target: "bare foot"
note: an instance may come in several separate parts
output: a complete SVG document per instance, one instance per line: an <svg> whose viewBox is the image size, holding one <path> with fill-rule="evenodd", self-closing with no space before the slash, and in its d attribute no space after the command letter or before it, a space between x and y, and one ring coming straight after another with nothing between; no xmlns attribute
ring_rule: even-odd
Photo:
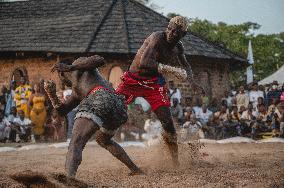
<svg viewBox="0 0 284 188"><path fill-rule="evenodd" d="M130 172L129 175L129 176L142 175L147 175L140 169L138 169L138 170Z"/></svg>

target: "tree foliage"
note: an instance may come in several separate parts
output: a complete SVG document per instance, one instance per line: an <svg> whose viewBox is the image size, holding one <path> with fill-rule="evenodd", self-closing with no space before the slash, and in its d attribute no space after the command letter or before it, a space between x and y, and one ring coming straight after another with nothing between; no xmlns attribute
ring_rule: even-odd
<svg viewBox="0 0 284 188"><path fill-rule="evenodd" d="M207 20L201 20L197 18L188 18L189 26L190 24L189 30L213 42L220 44L234 52L238 53L244 57L247 57L248 47L248 43L250 39L252 42L254 58L254 71L256 80L260 80L268 76L274 72L280 67L284 64L284 32L277 34L260 34L256 35L253 33L261 27L258 23L248 22L236 25L230 25L223 22L213 23ZM239 83L244 81L244 71L235 73L234 72L233 77L234 81ZM168 16L169 18L177 15L173 13L169 13Z"/></svg>

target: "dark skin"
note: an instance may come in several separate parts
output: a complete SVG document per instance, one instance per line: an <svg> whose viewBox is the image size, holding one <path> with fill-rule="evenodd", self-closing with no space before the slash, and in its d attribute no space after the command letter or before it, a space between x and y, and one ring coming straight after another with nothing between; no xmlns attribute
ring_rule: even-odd
<svg viewBox="0 0 284 188"><path fill-rule="evenodd" d="M173 64L175 65L179 65L185 69L187 73L188 77L187 78L189 82L194 90L198 88L204 90L193 81L191 67L186 58L184 52L184 48L180 40L186 35L186 31L183 31L180 26L172 22L170 22L165 32L156 32L152 34L146 39L141 47L138 51L129 69L130 72L138 73L140 75L146 77L156 76L158 73L158 64L160 63L169 65ZM161 121L164 131L162 135L165 142L171 154L172 160L174 165L177 166L179 165L178 158L178 147L177 143L176 132L173 122L169 107L161 106L155 112L157 118Z"/></svg>
<svg viewBox="0 0 284 188"><path fill-rule="evenodd" d="M61 116L65 115L77 106L88 94L91 90L97 86L102 86L112 91L114 91L110 84L103 78L97 70L95 73L90 71L102 66L105 62L103 58L99 56L92 56L88 58L80 58L74 61L71 65L60 63L53 66L52 71L58 71L61 81L67 86L72 88L72 95L62 104L55 108ZM96 140L98 144L110 152L114 156L128 167L131 171L132 175L138 174L142 174L142 172L132 161L124 150L115 142L110 139L114 136L105 133L101 131L99 126L91 120L84 118L79 118L75 120L72 137L70 142L66 159L66 166L65 164L66 171L69 177L74 177L80 164L82 160L82 152L88 140L94 135ZM49 94L53 84L50 81L45 84L45 89ZM55 96L55 93L51 94Z"/></svg>

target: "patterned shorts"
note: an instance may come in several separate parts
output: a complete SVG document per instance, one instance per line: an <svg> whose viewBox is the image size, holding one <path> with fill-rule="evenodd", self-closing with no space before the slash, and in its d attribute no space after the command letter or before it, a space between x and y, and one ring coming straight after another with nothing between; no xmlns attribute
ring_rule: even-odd
<svg viewBox="0 0 284 188"><path fill-rule="evenodd" d="M127 113L127 109L124 103L124 98L116 94L104 89L100 89L94 93L89 95L83 100L81 102L78 107L78 112L76 113L75 120L79 118L85 118L89 119L93 121L100 126L100 130L105 133L112 135L114 135L115 131L123 124L127 121L128 118Z"/></svg>

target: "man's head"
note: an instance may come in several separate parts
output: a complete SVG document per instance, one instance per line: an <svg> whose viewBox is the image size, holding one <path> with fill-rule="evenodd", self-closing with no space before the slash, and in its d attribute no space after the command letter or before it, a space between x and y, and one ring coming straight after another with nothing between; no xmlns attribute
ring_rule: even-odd
<svg viewBox="0 0 284 188"><path fill-rule="evenodd" d="M239 93L244 93L244 86L240 86L239 91L241 92Z"/></svg>
<svg viewBox="0 0 284 188"><path fill-rule="evenodd" d="M179 40L185 36L187 31L188 24L186 19L184 17L180 16L176 16L171 19L167 28L166 31L167 42L171 44L175 44L179 42Z"/></svg>
<svg viewBox="0 0 284 188"><path fill-rule="evenodd" d="M25 85L26 84L26 80L25 77L22 76L20 79L20 85Z"/></svg>
<svg viewBox="0 0 284 188"><path fill-rule="evenodd" d="M15 106L13 106L12 108L11 106L10 113L11 114L15 116L17 115L17 110Z"/></svg>
<svg viewBox="0 0 284 188"><path fill-rule="evenodd" d="M175 108L178 104L178 102L179 102L177 98L173 98L173 105Z"/></svg>
<svg viewBox="0 0 284 188"><path fill-rule="evenodd" d="M226 105L222 105L221 107L221 111L222 113L226 113L227 111L227 106Z"/></svg>
<svg viewBox="0 0 284 188"><path fill-rule="evenodd" d="M272 90L277 90L278 86L278 82L277 81L273 81L272 84Z"/></svg>
<svg viewBox="0 0 284 188"><path fill-rule="evenodd" d="M22 118L22 121L25 117L24 111L23 110L19 110L18 113L18 114L21 120Z"/></svg>
<svg viewBox="0 0 284 188"><path fill-rule="evenodd" d="M252 85L252 90L256 91L257 89L258 91L258 86L257 82L254 82Z"/></svg>

